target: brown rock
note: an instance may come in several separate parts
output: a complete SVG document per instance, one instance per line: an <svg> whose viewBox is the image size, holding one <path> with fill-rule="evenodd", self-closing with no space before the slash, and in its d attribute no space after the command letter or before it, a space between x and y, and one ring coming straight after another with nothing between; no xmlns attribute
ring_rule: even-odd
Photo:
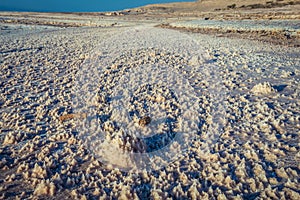
<svg viewBox="0 0 300 200"><path fill-rule="evenodd" d="M151 122L151 118L148 116L144 116L146 117L142 117L139 121L139 125L143 127L147 125Z"/></svg>
<svg viewBox="0 0 300 200"><path fill-rule="evenodd" d="M63 122L68 120L75 119L83 119L87 117L87 114L85 113L74 113L72 114L66 114L59 117L59 121Z"/></svg>

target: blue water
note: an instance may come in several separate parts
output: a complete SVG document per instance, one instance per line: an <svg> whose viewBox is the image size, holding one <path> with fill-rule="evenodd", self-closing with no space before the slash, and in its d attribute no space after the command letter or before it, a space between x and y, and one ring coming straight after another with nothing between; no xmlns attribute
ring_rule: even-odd
<svg viewBox="0 0 300 200"><path fill-rule="evenodd" d="M112 1L106 0L0 0L0 11L28 11L51 12L91 12L112 11L121 10L145 5L150 4L160 3L177 2L189 2L193 0L110 0Z"/></svg>

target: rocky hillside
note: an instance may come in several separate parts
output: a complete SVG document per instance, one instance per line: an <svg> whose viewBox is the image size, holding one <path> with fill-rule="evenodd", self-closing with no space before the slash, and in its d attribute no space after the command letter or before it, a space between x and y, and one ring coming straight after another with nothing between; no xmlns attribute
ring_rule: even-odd
<svg viewBox="0 0 300 200"><path fill-rule="evenodd" d="M299 14L300 6L300 0L199 0L201 1L191 2L172 3L164 4L153 4L138 8L133 10L134 12L152 14L162 14L164 13L184 16L189 15L199 15L200 13L213 12L217 11L222 12L244 11L248 12L253 10L262 9L266 11L275 10L275 11L284 8L288 10Z"/></svg>

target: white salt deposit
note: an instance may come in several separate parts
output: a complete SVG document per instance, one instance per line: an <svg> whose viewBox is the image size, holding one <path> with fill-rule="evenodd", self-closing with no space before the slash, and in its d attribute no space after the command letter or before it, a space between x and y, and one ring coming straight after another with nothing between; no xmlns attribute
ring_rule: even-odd
<svg viewBox="0 0 300 200"><path fill-rule="evenodd" d="M129 170L128 163L132 164L136 170L148 170L160 168L177 159L189 146L194 137L200 132L201 120L199 115L200 111L200 105L199 96L203 96L205 92L193 87L194 82L200 80L210 83L208 91L212 93L210 97L216 103L222 103L220 98L225 91L220 92L222 87L218 84L218 74L213 65L209 64L209 56L206 50L201 48L193 39L176 31L164 30L156 28L135 28L112 37L99 45L91 56L83 64L76 83L74 107L78 113L86 112L94 118L80 121L79 133L83 139L84 144L98 157L105 163L112 163L123 169ZM215 123L211 123L206 139L209 145L216 139L223 125L221 119L224 115L218 106L211 106L211 115ZM152 117L151 123L145 127L139 126L137 122L143 115ZM164 163L154 164L153 158L161 157ZM178 148L171 148L170 143L179 143ZM99 97L110 100L104 103L102 99L98 102ZM208 74L201 79L199 73ZM105 120L100 117L105 115L109 117ZM205 146L207 152L209 146ZM99 109L104 111L99 113ZM110 128L106 125L110 124Z"/></svg>
<svg viewBox="0 0 300 200"><path fill-rule="evenodd" d="M254 86L251 91L255 94L259 95L260 94L270 94L275 92L275 90L271 85L270 83L266 82L262 83L260 83Z"/></svg>
<svg viewBox="0 0 300 200"><path fill-rule="evenodd" d="M192 33L185 34L166 30L136 27L126 28L61 28L46 29L39 27L33 28L29 35L23 26L20 30L4 27L0 24L2 31L0 35L0 92L0 199L68 198L73 199L118 199L122 198L135 199L176 199L246 199L250 198L265 199L299 199L299 171L300 167L299 140L300 129L299 122L299 70L300 62L299 49L240 39L224 38ZM177 140L181 133L158 139L172 139L172 143L164 148L169 155L157 155L148 161L160 169L147 171L150 167L132 159L131 154L119 154L120 144L124 152L144 152L149 144L147 138L155 133L153 129L159 128L164 133L171 129L176 131L177 126L165 127L165 120L168 114L170 119L176 115L181 128L195 129L187 124L200 120L199 130L186 150ZM85 73L86 83L92 78L98 86L89 92L82 88L77 89L82 92L82 107L83 113L78 113L70 107L75 100L71 90L80 73ZM78 124L73 121L85 118L93 127L87 125L85 130L98 130L100 135L91 134L89 139L78 137ZM252 93L252 88L267 81L275 91L267 95ZM135 123L139 114L151 114L153 121L143 129ZM154 82L144 71L153 73L159 66L163 73L154 73L153 77L171 76L164 82ZM185 102L190 98L196 98L198 118L191 117L194 110L183 112L192 102ZM105 143L112 149L105 148L107 161L97 158L95 152L101 152ZM140 166L145 170L123 172L118 166L128 161L132 162L120 166L132 169ZM125 91L124 96L136 98L123 98L122 87L118 82L137 88L131 91ZM124 134L133 130L144 130L126 140L123 139ZM99 144L98 149L83 145L84 141L92 141ZM165 158L179 151L173 162ZM121 123L131 127L115 131ZM186 97L178 94L185 94L185 89L194 91ZM186 85L178 87L173 81L177 80ZM208 53L209 57L202 60L202 52ZM226 118L222 127L222 117L224 108ZM131 36L124 35L122 31L135 34ZM119 115L115 111L116 106L121 108ZM135 39L140 42L139 48L134 44ZM144 84L146 80L152 83L151 87ZM162 140L157 140L156 144L163 146ZM130 81L132 77L143 84ZM90 61L90 67L81 67ZM109 98L121 96L120 100ZM106 137L101 140L103 131Z"/></svg>

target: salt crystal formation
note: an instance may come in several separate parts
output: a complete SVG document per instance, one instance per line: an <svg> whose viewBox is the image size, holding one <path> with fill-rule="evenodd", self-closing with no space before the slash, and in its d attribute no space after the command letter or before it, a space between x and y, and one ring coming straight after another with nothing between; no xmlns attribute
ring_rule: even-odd
<svg viewBox="0 0 300 200"><path fill-rule="evenodd" d="M255 94L259 95L260 94L270 94L275 92L275 90L271 85L269 82L263 82L265 83L260 83L254 86L251 91Z"/></svg>
<svg viewBox="0 0 300 200"><path fill-rule="evenodd" d="M299 48L269 45L260 42L198 34L188 33L194 43L191 47L206 49L210 56L207 62L199 63L198 55L190 58L183 51L181 55L172 53L169 48L151 48L140 43L139 51L128 48L123 56L114 57L108 65L94 66L91 61L90 70L96 67L105 70L101 79L95 74L97 93L89 100L89 108L83 112L77 112L71 106L74 102L72 91L78 73L82 68L84 61L99 44L107 40L107 48L119 47L122 42L117 45L108 38L114 35L120 35L120 31L135 32L130 39L135 42L136 33L147 34L133 27L115 28L63 28L28 25L0 24L0 168L0 199L193 199L300 199L299 192L300 153L299 142L300 100L299 79L300 71ZM189 122L199 120L198 132L189 145L174 161L165 163L163 168L149 171L143 170L138 173L133 170L123 171L113 165L133 159L120 156L119 152L114 150L112 143L107 144L113 151L107 153L112 162L105 163L98 159L79 136L76 119L89 123L86 127L98 124L93 129L105 132L107 137L117 135L111 141L120 144L126 140L118 141L126 134L114 131L120 126L132 123L132 128L147 130L156 125L164 131L164 127L151 112L164 113L162 108L167 101L179 102L178 123L182 119L185 123L174 125L190 126ZM176 98L160 95L152 97L133 95L136 89L125 94L120 93L131 78L140 84L133 89L143 88L144 82L138 80L139 74L151 72L151 76L161 77L155 71L161 71L172 68L161 75L173 75L174 80L181 80L176 84L150 84L157 89L168 89L175 94ZM210 143L210 127L215 124L214 105L220 103L213 97L212 90L225 93L225 122L220 135ZM191 87L175 88L187 84L194 89L198 107L196 116L186 111L189 104L181 103L182 97L178 92ZM124 151L136 146L136 152L146 151L142 135L136 132L135 136L136 142L124 147ZM153 108L143 110L139 105L135 108L130 99L119 98L123 95L148 100L145 104ZM211 71L205 69L206 64L212 64L218 69L215 75L223 87L208 79ZM170 30L156 29L158 35L147 38L148 42L168 36ZM73 113L88 113L84 118L72 118L61 122L60 117ZM151 117L151 123L142 128L138 124L138 120L144 115ZM173 139L169 149L176 152L182 145ZM174 49L181 49L185 42L181 37L177 37L177 44L173 44ZM157 164L167 162L162 156L151 157ZM132 105L131 111L135 111L131 118L122 108ZM109 52L104 51L96 58L104 61ZM89 140L97 144L100 135L94 135ZM193 68L186 68L190 64L202 66L198 71ZM129 168L135 167L139 159L127 164ZM253 87L260 91L268 91L262 94L250 91ZM288 85L282 90L277 90L277 85ZM65 19L65 15L53 14L59 19ZM160 67L153 65L156 61L163 63ZM102 23L97 16L93 16L93 20ZM125 49L128 42L123 36ZM136 23L134 18L127 25ZM78 15L67 14L75 19ZM148 23L150 19L145 22L145 26L151 27ZM125 63L134 63L135 68ZM97 111L95 115L91 114L90 110ZM152 93L146 89L144 95ZM185 78L175 79L176 75ZM174 109L171 113L175 114L178 109ZM48 14L36 14L43 17ZM209 149L205 154L202 149ZM193 97L182 95L187 99ZM152 104L160 105L155 108Z"/></svg>

